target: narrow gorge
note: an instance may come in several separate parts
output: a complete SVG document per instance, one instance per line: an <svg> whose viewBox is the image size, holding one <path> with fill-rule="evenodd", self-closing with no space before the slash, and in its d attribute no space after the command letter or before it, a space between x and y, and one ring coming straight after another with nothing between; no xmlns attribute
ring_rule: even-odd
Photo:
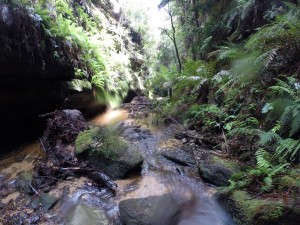
<svg viewBox="0 0 300 225"><path fill-rule="evenodd" d="M0 225L38 224L95 225L298 225L300 220L300 91L300 4L298 0L94 0L0 0L0 120L1 128L0 163Z"/></svg>

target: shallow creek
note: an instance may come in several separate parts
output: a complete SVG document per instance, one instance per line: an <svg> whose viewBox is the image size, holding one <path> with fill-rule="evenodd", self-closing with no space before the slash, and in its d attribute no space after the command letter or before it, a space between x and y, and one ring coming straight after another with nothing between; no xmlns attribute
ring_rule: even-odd
<svg viewBox="0 0 300 225"><path fill-rule="evenodd" d="M134 125L138 125L151 131L151 136L145 139L132 142L141 150L144 161L141 167L141 171L134 171L124 179L115 181L119 187L115 194L105 189L101 189L93 185L88 178L69 178L63 181L58 181L55 188L51 189L49 194L59 199L57 204L49 210L34 205L34 196L27 196L14 188L17 177L24 172L32 172L34 168L34 162L43 156L38 142L33 143L19 149L7 155L0 160L0 183L5 184L5 188L0 189L0 193L2 196L0 208L3 218L17 218L8 223L4 219L0 220L0 224L94 224L90 219L96 214L101 210L107 215L111 224L121 224L118 206L119 202L129 199L137 199L168 194L173 198L180 211L180 219L175 223L182 225L232 225L232 221L211 197L216 189L203 183L197 174L195 166L180 165L161 156L161 151L178 149L182 145L181 141L174 139L172 134L175 130L181 128L174 125L166 125L153 115L143 118L128 119L128 112L121 110L108 110L107 112L94 118L91 123L103 126L110 126L116 129L121 121ZM161 210L166 212L176 206L171 203L162 204ZM89 213L87 218L85 212L87 208ZM84 208L77 208L78 204ZM103 224L99 220L96 224Z"/></svg>

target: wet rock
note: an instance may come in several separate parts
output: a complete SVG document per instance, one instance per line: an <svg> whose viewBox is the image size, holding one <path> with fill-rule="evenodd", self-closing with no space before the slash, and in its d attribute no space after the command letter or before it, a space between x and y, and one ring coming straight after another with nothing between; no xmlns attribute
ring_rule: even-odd
<svg viewBox="0 0 300 225"><path fill-rule="evenodd" d="M93 129L82 132L78 135L76 142L76 152L84 154L87 159L104 173L108 175L113 178L119 178L125 176L128 172L137 168L142 164L143 160L140 150L132 144L119 137L115 134L108 130L97 128L93 128Z"/></svg>
<svg viewBox="0 0 300 225"><path fill-rule="evenodd" d="M195 161L194 156L191 152L186 151L182 149L169 149L171 150L166 150L162 151L161 155L167 159L177 164L184 166L191 166L195 165Z"/></svg>
<svg viewBox="0 0 300 225"><path fill-rule="evenodd" d="M143 137L138 133L140 132L136 132L134 128L129 128L123 131L123 137L130 141L138 141L143 139Z"/></svg>
<svg viewBox="0 0 300 225"><path fill-rule="evenodd" d="M38 224L38 223L40 220L40 216L38 212L36 213L35 213L29 217L29 218L25 220L25 224Z"/></svg>
<svg viewBox="0 0 300 225"><path fill-rule="evenodd" d="M24 219L21 215L17 214L19 215L16 215L12 218L6 219L7 224L6 222L6 224L20 225L24 224Z"/></svg>
<svg viewBox="0 0 300 225"><path fill-rule="evenodd" d="M0 182L3 183L3 182L6 178L6 175L1 173L0 174Z"/></svg>
<svg viewBox="0 0 300 225"><path fill-rule="evenodd" d="M153 137L152 136L151 131L148 129L140 128L140 135L145 139Z"/></svg>
<svg viewBox="0 0 300 225"><path fill-rule="evenodd" d="M17 185L17 183L15 179L11 179L13 180L9 180L4 183L3 182L0 186L0 196L6 196L16 191Z"/></svg>
<svg viewBox="0 0 300 225"><path fill-rule="evenodd" d="M208 182L217 186L225 186L229 184L229 182L228 181L233 174L239 172L241 169L238 163L212 155L207 151L203 151L203 152L198 153L198 167L200 176L207 182Z"/></svg>
<svg viewBox="0 0 300 225"><path fill-rule="evenodd" d="M77 205L71 209L67 216L66 225L109 225L110 223L105 212L105 211L97 209L92 208L85 205Z"/></svg>
<svg viewBox="0 0 300 225"><path fill-rule="evenodd" d="M171 222L178 210L174 201L171 195L164 195L160 196L153 196L145 198L135 199L130 199L122 201L119 204L120 217L121 221L124 225L163 225L172 224Z"/></svg>
<svg viewBox="0 0 300 225"><path fill-rule="evenodd" d="M139 141L144 139L151 138L152 136L151 131L149 129L139 128L128 128L123 131L122 135L126 140L131 141Z"/></svg>
<svg viewBox="0 0 300 225"><path fill-rule="evenodd" d="M5 204L0 202L0 209L4 209L5 208Z"/></svg>
<svg viewBox="0 0 300 225"><path fill-rule="evenodd" d="M44 207L45 208L48 210L52 208L58 201L59 199L53 196L46 193L42 193L40 196L40 200L42 204Z"/></svg>
<svg viewBox="0 0 300 225"><path fill-rule="evenodd" d="M90 178L95 182L102 184L103 184L108 188L113 191L116 191L118 186L117 185L117 184L112 181L110 177L109 177L103 173L99 172L93 172L88 174L89 178Z"/></svg>
<svg viewBox="0 0 300 225"><path fill-rule="evenodd" d="M187 143L189 141L185 138L184 138L181 140L183 144Z"/></svg>
<svg viewBox="0 0 300 225"><path fill-rule="evenodd" d="M30 204L30 205L32 208L33 209L38 209L39 207L39 203L40 203L38 198L36 197L35 197Z"/></svg>
<svg viewBox="0 0 300 225"><path fill-rule="evenodd" d="M22 192L24 192L28 194L33 194L34 192L31 187L31 182L33 178L33 175L29 173L25 172L23 173L18 177L16 183L17 181L17 188Z"/></svg>
<svg viewBox="0 0 300 225"><path fill-rule="evenodd" d="M186 132L182 131L184 132L176 132L174 135L175 139L177 139L181 140L187 137L187 136Z"/></svg>

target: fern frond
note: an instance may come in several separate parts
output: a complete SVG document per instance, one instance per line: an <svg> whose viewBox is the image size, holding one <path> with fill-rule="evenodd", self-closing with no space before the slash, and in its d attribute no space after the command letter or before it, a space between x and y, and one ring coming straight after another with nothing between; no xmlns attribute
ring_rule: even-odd
<svg viewBox="0 0 300 225"><path fill-rule="evenodd" d="M280 173L284 172L284 170L291 164L287 163L284 163L286 164L278 165L273 167L269 174L269 177L272 177Z"/></svg>
<svg viewBox="0 0 300 225"><path fill-rule="evenodd" d="M259 129L257 129L249 127L237 127L239 128L235 128L229 132L229 136L236 136L234 135L241 136L248 136L252 137L256 135L260 135L262 131Z"/></svg>
<svg viewBox="0 0 300 225"><path fill-rule="evenodd" d="M257 167L262 170L262 171L267 172L268 168L272 167L271 166L270 162L265 158L267 157L269 153L264 150L263 148L259 148L256 152L255 154L257 163Z"/></svg>
<svg viewBox="0 0 300 225"><path fill-rule="evenodd" d="M295 155L299 152L300 148L300 140L295 140L291 138L286 138L288 139L283 139L278 141L278 146L275 151L275 155L276 157L280 156L284 157L288 155L290 156L290 159L293 159Z"/></svg>
<svg viewBox="0 0 300 225"><path fill-rule="evenodd" d="M274 132L271 131L267 132L262 132L260 135L260 141L258 143L259 145L264 146L273 142L273 141L277 141L281 139L281 137L277 134Z"/></svg>
<svg viewBox="0 0 300 225"><path fill-rule="evenodd" d="M277 80L277 84L273 86L272 86L268 89L272 90L272 93L270 93L274 96L282 96L286 95L291 98L293 99L297 99L297 94L294 88L288 83L282 80L276 79Z"/></svg>
<svg viewBox="0 0 300 225"><path fill-rule="evenodd" d="M300 106L297 107L293 109L292 121L291 123L289 135L290 137L296 134L300 129L300 112L299 110Z"/></svg>

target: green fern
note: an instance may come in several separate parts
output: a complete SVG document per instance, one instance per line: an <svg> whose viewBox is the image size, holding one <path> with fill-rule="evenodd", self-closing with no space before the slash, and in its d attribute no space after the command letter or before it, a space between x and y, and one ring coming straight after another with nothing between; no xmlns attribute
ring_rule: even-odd
<svg viewBox="0 0 300 225"><path fill-rule="evenodd" d="M300 140L295 140L291 138L286 138L288 139L283 139L278 141L278 147L276 148L276 152L275 156L279 156L284 157L289 156L290 159L293 160L296 154L299 152L300 148Z"/></svg>
<svg viewBox="0 0 300 225"><path fill-rule="evenodd" d="M257 164L258 169L265 175L266 174L269 172L269 168L271 167L271 163L266 159L269 155L269 153L265 150L263 148L259 148L256 152L255 154L256 158Z"/></svg>
<svg viewBox="0 0 300 225"><path fill-rule="evenodd" d="M251 127L238 127L236 128L235 128L229 132L229 136L233 137L234 136L241 136L252 137L260 135L262 131L260 129L256 129Z"/></svg>
<svg viewBox="0 0 300 225"><path fill-rule="evenodd" d="M259 135L260 139L258 143L259 145L264 146L265 146L274 142L276 142L282 138L279 135L272 131L268 131L270 132L263 132Z"/></svg>

